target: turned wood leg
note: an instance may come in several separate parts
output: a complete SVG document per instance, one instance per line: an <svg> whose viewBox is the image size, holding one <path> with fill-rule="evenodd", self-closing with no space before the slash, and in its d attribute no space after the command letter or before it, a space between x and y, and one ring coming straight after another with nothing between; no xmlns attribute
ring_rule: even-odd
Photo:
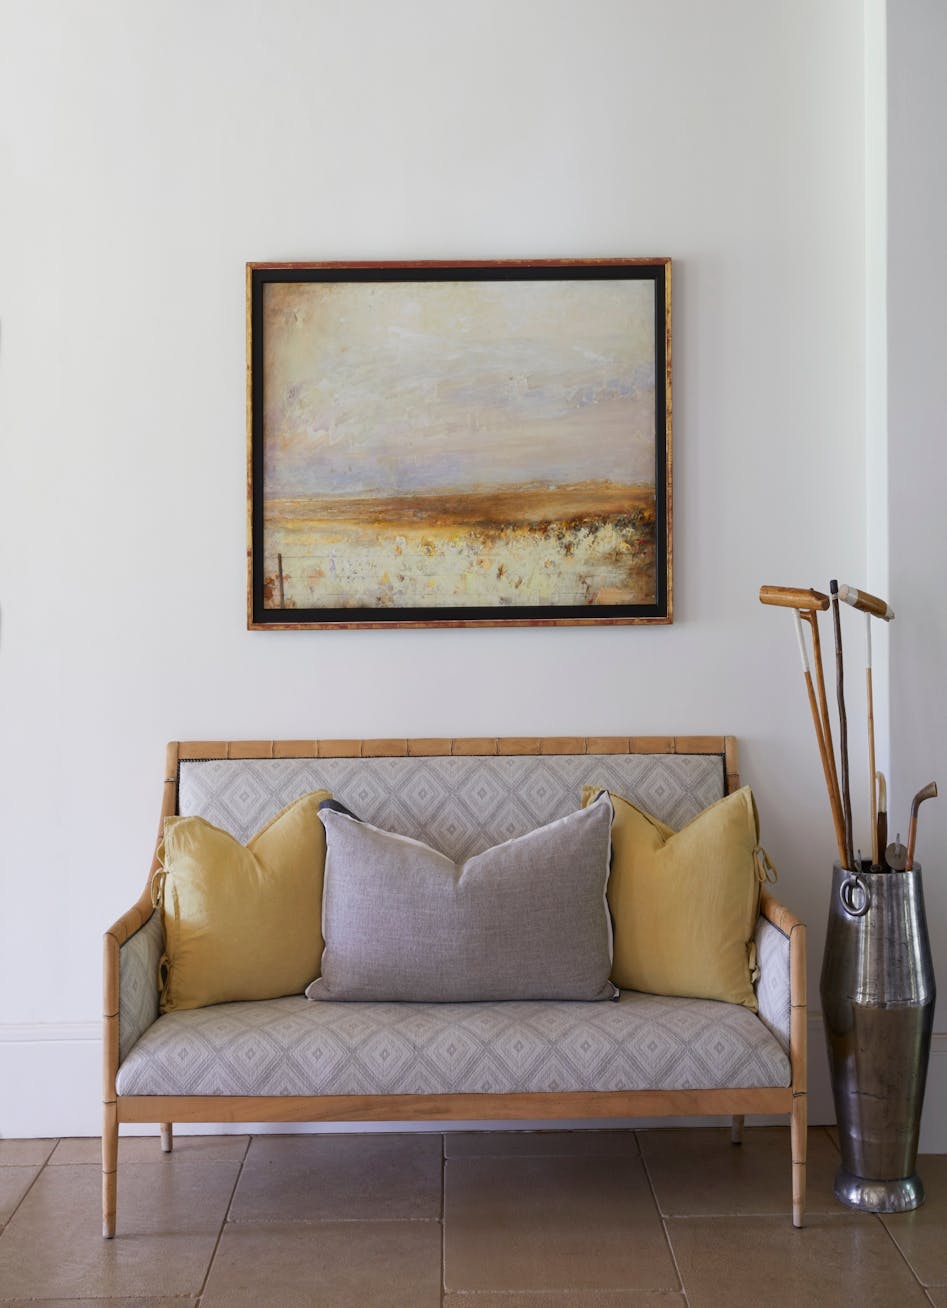
<svg viewBox="0 0 947 1308"><path fill-rule="evenodd" d="M117 1186L118 1122L116 1102L104 1103L102 1139L102 1192L103 1214L103 1237L109 1239L114 1237L116 1225Z"/></svg>
<svg viewBox="0 0 947 1308"><path fill-rule="evenodd" d="M791 1122L792 1191L793 1199L793 1226L801 1229L805 1224L806 1194L807 1126L807 1095L803 1093L794 1095Z"/></svg>
<svg viewBox="0 0 947 1308"><path fill-rule="evenodd" d="M743 1141L744 1115L733 1115L731 1123L731 1143L735 1145L740 1145Z"/></svg>
<svg viewBox="0 0 947 1308"><path fill-rule="evenodd" d="M161 1148L163 1153L171 1153L173 1146L173 1124L169 1122L160 1124L160 1128Z"/></svg>

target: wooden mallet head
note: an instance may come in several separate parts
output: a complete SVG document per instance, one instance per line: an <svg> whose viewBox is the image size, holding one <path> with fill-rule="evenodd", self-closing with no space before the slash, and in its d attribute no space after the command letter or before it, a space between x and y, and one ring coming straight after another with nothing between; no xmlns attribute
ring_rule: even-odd
<svg viewBox="0 0 947 1308"><path fill-rule="evenodd" d="M865 591L843 584L838 587L838 598L859 611L864 612L886 621L891 621L895 615L893 610L886 601Z"/></svg>
<svg viewBox="0 0 947 1308"><path fill-rule="evenodd" d="M779 606L803 611L828 610L830 602L828 596L813 589L764 585L760 587L759 598L761 603L768 605Z"/></svg>

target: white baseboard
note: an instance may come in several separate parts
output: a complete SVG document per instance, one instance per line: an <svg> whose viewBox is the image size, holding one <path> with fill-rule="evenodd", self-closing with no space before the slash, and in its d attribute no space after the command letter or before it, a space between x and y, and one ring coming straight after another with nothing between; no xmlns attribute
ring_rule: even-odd
<svg viewBox="0 0 947 1308"><path fill-rule="evenodd" d="M40 1024L0 1024L0 1138L31 1138L99 1135L101 1128L101 1025L97 1022ZM920 1143L921 1153L947 1153L947 1031L933 1036ZM820 1013L809 1013L809 1124L830 1126L835 1120ZM345 1124L234 1124L182 1126L175 1129L184 1134L374 1131L392 1129L385 1123ZM638 1127L708 1125L705 1118L615 1119L609 1125ZM462 1123L468 1129L549 1129L550 1122ZM435 1129L427 1123L398 1123L397 1131ZM129 1134L157 1134L157 1127L133 1126ZM602 1123L583 1120L561 1124L582 1128ZM784 1120L753 1118L757 1122ZM437 1130L454 1124L438 1123Z"/></svg>

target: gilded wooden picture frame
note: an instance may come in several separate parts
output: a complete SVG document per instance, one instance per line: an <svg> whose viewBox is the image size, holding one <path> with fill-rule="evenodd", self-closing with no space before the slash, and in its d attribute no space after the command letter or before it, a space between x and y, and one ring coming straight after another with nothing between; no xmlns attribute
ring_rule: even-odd
<svg viewBox="0 0 947 1308"><path fill-rule="evenodd" d="M671 260L660 258L530 262L247 264L248 544L248 624L251 629L666 623L672 621L671 388Z"/></svg>

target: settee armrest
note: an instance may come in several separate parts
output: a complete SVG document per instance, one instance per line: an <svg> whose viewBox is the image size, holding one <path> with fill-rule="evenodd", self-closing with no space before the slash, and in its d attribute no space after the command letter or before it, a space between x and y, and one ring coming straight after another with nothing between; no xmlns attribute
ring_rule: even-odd
<svg viewBox="0 0 947 1308"><path fill-rule="evenodd" d="M115 1078L121 1062L146 1029L157 1019L159 1011L158 965L165 949L161 917L152 904L151 881L159 865L159 850L166 818L176 812L179 742L170 742L167 747L158 832L148 879L138 901L109 928L104 937L103 983L104 999L103 1065L104 1077L104 1104L115 1104Z"/></svg>
<svg viewBox="0 0 947 1308"><path fill-rule="evenodd" d="M121 1062L146 1029L157 1019L159 998L158 966L164 950L164 936L160 915L151 905L150 892L146 890L135 905L113 924L104 935L103 978L104 1068L107 1087L114 1087L114 1077Z"/></svg>
<svg viewBox="0 0 947 1308"><path fill-rule="evenodd" d="M760 911L755 934L758 967L760 972L756 987L760 1018L781 1043L795 1065L797 1057L805 1058L806 1018L806 937L804 924L765 890L761 894Z"/></svg>

